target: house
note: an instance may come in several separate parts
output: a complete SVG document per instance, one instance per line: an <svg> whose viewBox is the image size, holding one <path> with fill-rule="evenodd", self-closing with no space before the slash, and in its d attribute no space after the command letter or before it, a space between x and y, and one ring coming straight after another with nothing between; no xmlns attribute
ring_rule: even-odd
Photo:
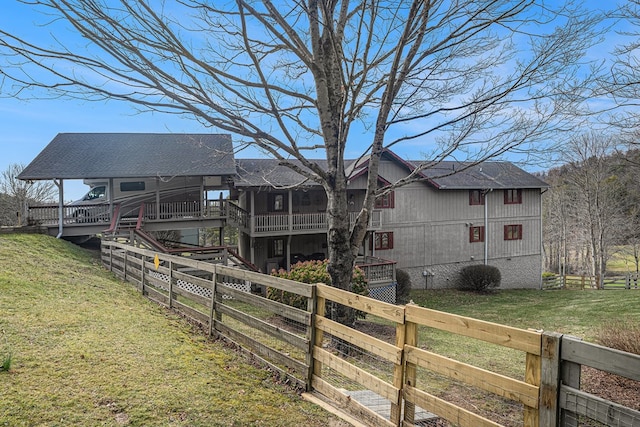
<svg viewBox="0 0 640 427"><path fill-rule="evenodd" d="M290 266L301 260L327 258L327 237L326 196L321 185L309 180L273 159L234 159L231 136L210 134L150 134L94 133L88 134L58 134L18 177L27 180L54 179L61 190L58 206L30 207L31 220L48 226L53 233L63 237L90 235L120 227L126 221L146 230L192 230L229 225L238 227L238 255L265 272ZM477 165L455 162L440 162L416 174L417 180L379 197L372 212L365 241L361 247L357 262L376 291L387 292L395 281L396 267L410 274L414 288L442 288L454 286L459 270L466 265L484 263L498 267L502 274L502 288L539 288L541 283L542 256L541 243L541 194L548 185L509 162L487 162ZM102 185L108 197L81 207L65 205L62 200L65 179L83 179L88 183ZM346 161L349 180L348 207L353 220L364 202L369 161L365 159ZM382 155L379 172L379 186L385 186L413 173L420 161L402 159L388 149ZM132 217L127 217L114 195L129 192L142 195L146 198L125 198L136 201ZM229 198L208 200L210 191L228 191ZM326 167L325 160L315 160L319 166Z"/></svg>
<svg viewBox="0 0 640 427"><path fill-rule="evenodd" d="M360 250L360 264L384 270L390 263L410 274L414 288L442 288L454 286L459 270L466 265L484 263L498 267L502 274L502 288L539 288L541 284L542 254L541 249L541 194L548 184L508 162L487 162L477 165L455 162L441 162L420 173L419 180L388 193L376 201L366 240ZM240 234L240 254L267 271L279 268L287 268L299 260L325 258L327 253L326 232L326 197L321 186L308 180L275 160L263 159L238 159L234 186L238 193L238 204L245 222L238 222ZM354 219L363 202L366 185L368 162L348 161L350 179L348 192L349 208ZM397 181L413 171L420 162L403 160L390 151L386 151L381 158L379 176L380 186Z"/></svg>

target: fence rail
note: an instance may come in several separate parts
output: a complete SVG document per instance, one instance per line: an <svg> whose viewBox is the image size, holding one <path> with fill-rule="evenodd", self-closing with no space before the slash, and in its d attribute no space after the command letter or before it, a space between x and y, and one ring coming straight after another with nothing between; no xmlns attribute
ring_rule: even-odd
<svg viewBox="0 0 640 427"><path fill-rule="evenodd" d="M555 275L543 277L543 289L574 289L581 290L602 289L606 290L633 289L640 289L640 281L638 273L630 273L625 275L611 276L607 276L600 281L599 277L586 275Z"/></svg>
<svg viewBox="0 0 640 427"><path fill-rule="evenodd" d="M585 424L581 421L585 419L593 420L608 426L640 426L640 412L623 406L611 401L581 390L581 367L586 366L640 382L640 356L593 344L584 342L578 338L566 336L562 340L560 355L561 362L565 368L559 392L559 405L564 426L574 427Z"/></svg>
<svg viewBox="0 0 640 427"><path fill-rule="evenodd" d="M415 426L455 425L462 427L512 425L477 412L483 402L466 407L433 389L432 374L445 378L441 384L459 383L507 402L513 402L521 414L515 424L527 427L575 426L574 419L589 417L606 425L640 426L640 413L630 408L592 396L580 390L579 375L581 365L587 365L640 381L640 357L553 333L524 330L411 305L401 306L390 304L321 284L310 285L182 256L163 254L112 241L102 241L102 263L118 276L133 283L143 294L198 323L210 334L230 341L293 383L309 391L304 395L312 400L321 395L362 423L372 426ZM434 329L523 354L522 379L429 351L427 342L421 342ZM366 315L366 320L357 321L355 329L334 320L345 308ZM267 288L297 296L295 306L264 297ZM389 336L359 328L359 324L391 331Z"/></svg>

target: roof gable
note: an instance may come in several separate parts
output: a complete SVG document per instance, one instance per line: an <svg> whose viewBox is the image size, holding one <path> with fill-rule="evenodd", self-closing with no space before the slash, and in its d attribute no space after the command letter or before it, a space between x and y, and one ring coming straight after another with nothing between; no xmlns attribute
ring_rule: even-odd
<svg viewBox="0 0 640 427"><path fill-rule="evenodd" d="M144 133L59 133L24 170L18 177L25 180L115 178L167 176L202 176L235 175L235 166L231 136L227 134L166 134Z"/></svg>

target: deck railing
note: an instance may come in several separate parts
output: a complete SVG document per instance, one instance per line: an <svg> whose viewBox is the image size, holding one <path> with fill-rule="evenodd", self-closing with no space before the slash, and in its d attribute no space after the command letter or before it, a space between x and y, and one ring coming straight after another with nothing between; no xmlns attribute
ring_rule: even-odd
<svg viewBox="0 0 640 427"><path fill-rule="evenodd" d="M154 202L145 203L143 221L161 221L213 217L223 217L226 213L227 201L215 200L206 200L203 206L199 201L186 201L164 202L158 204ZM75 225L94 224L100 222L111 222L112 218L109 204L90 204L92 205L69 206L63 206L63 225ZM32 223L51 226L58 224L59 214L59 207L54 205L29 206L28 222ZM126 207L123 206L120 213L121 217L137 217L139 210L139 206L134 207L130 206Z"/></svg>
<svg viewBox="0 0 640 427"><path fill-rule="evenodd" d="M253 227L252 228L252 233L260 233L283 232L288 231L292 232L309 231L314 232L328 230L328 225L327 212L321 212L297 213L290 214L265 214L255 215L251 218ZM369 228L380 228L381 224L381 212L375 209L372 213ZM357 217L358 212L349 212L350 223L353 224ZM250 214L235 207L246 215L246 218L250 218Z"/></svg>
<svg viewBox="0 0 640 427"><path fill-rule="evenodd" d="M392 283L396 282L395 271L396 262L375 257L367 256L365 257L359 257L356 261L357 266L362 270L368 283Z"/></svg>
<svg viewBox="0 0 640 427"><path fill-rule="evenodd" d="M237 205L226 200L206 200L203 204L198 201L151 202L144 203L144 221L159 221L214 217L227 217L230 223L255 233L292 232L320 232L328 229L328 221L326 212L318 212L283 214L271 214L251 215ZM111 221L110 204L93 204L78 206L63 206L63 212L64 224L86 224ZM29 222L50 226L58 223L59 214L57 205L45 205L41 206L29 206ZM381 227L381 214L380 210L373 210L368 228L377 229ZM136 217L140 206L128 207L122 206L121 217ZM349 212L350 223L354 223L357 217L358 212Z"/></svg>
<svg viewBox="0 0 640 427"><path fill-rule="evenodd" d="M63 224L89 224L99 222L109 222L111 219L109 204L90 204L92 205L72 206L63 206ZM59 207L56 205L37 205L28 207L28 220L30 224L53 225L57 225L59 218Z"/></svg>
<svg viewBox="0 0 640 427"><path fill-rule="evenodd" d="M231 223L244 229L247 229L249 226L249 213L243 209L238 206L234 203L228 202L227 207L228 218Z"/></svg>

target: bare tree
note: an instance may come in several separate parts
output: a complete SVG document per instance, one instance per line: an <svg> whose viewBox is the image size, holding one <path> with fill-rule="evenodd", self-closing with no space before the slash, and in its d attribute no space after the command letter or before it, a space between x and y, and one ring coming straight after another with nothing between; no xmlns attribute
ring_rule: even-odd
<svg viewBox="0 0 640 427"><path fill-rule="evenodd" d="M640 63L638 55L640 51L640 0L628 0L622 3L617 10L608 14L608 18L615 20L618 29L616 32L619 40L612 52L612 60L602 70L599 80L597 96L609 95L614 102L605 109L609 114L607 118L607 124L612 125L620 129L620 145L637 146L639 137L638 124L640 117L637 111L640 104Z"/></svg>
<svg viewBox="0 0 640 427"><path fill-rule="evenodd" d="M52 200L57 192L55 185L51 182L38 181L37 182L17 180L17 176L21 173L25 166L21 164L10 164L6 169L0 173L0 206L1 216L0 223L3 225L23 225L27 217L26 207L28 203L38 203Z"/></svg>
<svg viewBox="0 0 640 427"><path fill-rule="evenodd" d="M368 0L355 2L331 0L283 1L237 0L233 1L185 0L174 2L135 0L30 0L24 2L47 13L48 27L57 34L48 46L34 44L29 37L0 29L0 49L6 60L0 68L7 92L14 96L62 96L93 100L120 100L135 104L140 110L189 115L207 126L233 133L240 144L253 144L304 176L323 185L327 196L329 271L334 286L348 288L355 257L364 237L375 198L394 187L422 178L419 171L446 158L482 161L509 151L532 157L549 147L542 142L560 141L579 97L575 89L584 50L597 41L596 17L583 12L570 1L555 9L545 2L530 0L457 1L441 0ZM379 159L385 148L422 141L425 162L405 177L385 188L377 188ZM364 204L354 225L349 224L345 157L361 156L368 159L368 185ZM77 45L59 35L66 25L86 40ZM326 170L313 161L313 155L327 159Z"/></svg>
<svg viewBox="0 0 640 427"><path fill-rule="evenodd" d="M567 213L572 219L574 232L581 230L589 257L590 274L602 280L606 271L606 264L610 256L613 245L621 243L625 238L625 231L628 218L624 211L624 187L615 169L616 158L611 156L614 152L617 140L605 135L590 133L571 141L566 148L566 156L569 161L565 181L569 187L570 208Z"/></svg>

